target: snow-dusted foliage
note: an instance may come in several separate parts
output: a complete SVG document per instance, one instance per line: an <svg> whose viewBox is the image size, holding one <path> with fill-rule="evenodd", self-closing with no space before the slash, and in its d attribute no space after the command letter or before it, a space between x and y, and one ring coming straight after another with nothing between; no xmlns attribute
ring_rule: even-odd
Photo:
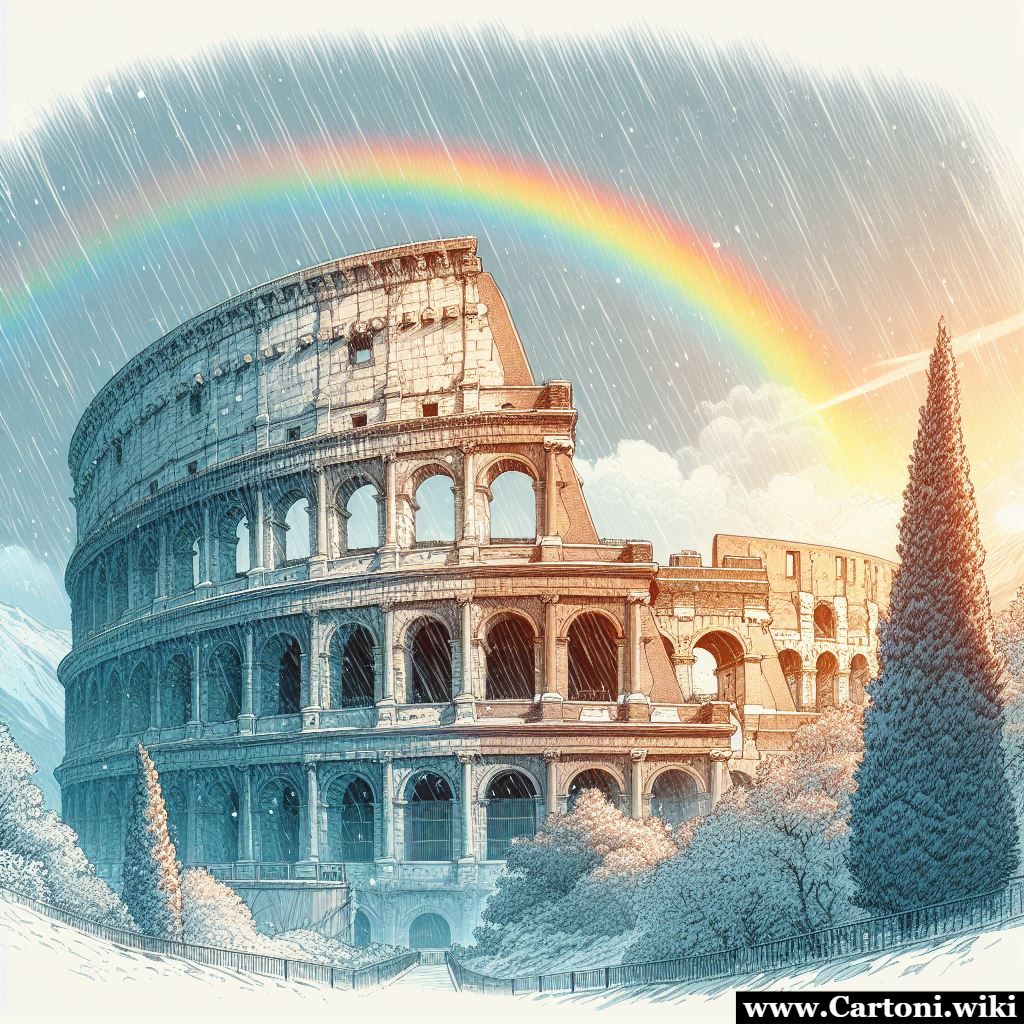
<svg viewBox="0 0 1024 1024"><path fill-rule="evenodd" d="M8 728L0 722L0 884L68 911L115 926L130 927L131 919L122 901L96 874L77 844L77 835L52 811L44 809L42 793L32 780L37 768L31 758L15 742Z"/></svg>
<svg viewBox="0 0 1024 1024"><path fill-rule="evenodd" d="M1004 739L1004 753L1007 780L1010 787L1019 835L1024 833L1024 586L1021 586L1011 604L996 618L995 644L997 653L1003 660L1005 676L1003 691L1005 720Z"/></svg>
<svg viewBox="0 0 1024 1024"><path fill-rule="evenodd" d="M1003 715L1000 664L993 647L993 626L978 528L978 515L961 428L959 385L949 333L941 321L928 369L928 389L910 462L898 548L901 565L894 578L886 627L880 638L881 675L871 686L865 726L865 750L852 807L851 865L860 905L872 911L892 911L996 889L1006 882L1017 862L1017 833L1003 761Z"/></svg>
<svg viewBox="0 0 1024 1024"><path fill-rule="evenodd" d="M184 941L201 945L244 950L275 955L286 955L277 951L272 940L259 932L249 908L233 889L217 880L203 868L191 868L181 874L182 921Z"/></svg>
<svg viewBox="0 0 1024 1024"><path fill-rule="evenodd" d="M381 944L371 944L364 947L355 947L337 939L324 936L317 932L306 929L301 929L281 933L272 940L279 955L343 968L358 969L392 958L406 952L405 948Z"/></svg>
<svg viewBox="0 0 1024 1024"><path fill-rule="evenodd" d="M708 816L685 823L675 832L681 851L659 867L640 888L637 935L625 957L632 961L677 957L785 936L835 924L858 916L851 903L852 885L847 868L849 799L854 788L853 775L862 751L862 709L848 703L831 710L795 732L791 754L768 758L760 765L752 787L731 789Z"/></svg>
<svg viewBox="0 0 1024 1024"><path fill-rule="evenodd" d="M169 837L166 810L156 770L148 753L140 743L136 752L137 763L126 832L122 873L122 892L124 900L140 930L149 935L177 940L182 938L182 899L179 872L175 848Z"/></svg>
<svg viewBox="0 0 1024 1024"><path fill-rule="evenodd" d="M636 892L642 878L678 850L663 822L655 818L634 820L617 810L597 790L584 790L571 813L550 819L533 838L512 844L505 870L483 914L484 925L474 933L476 944L464 953L477 968L485 970L498 966L505 971L548 969L556 964L601 963L618 957L623 947L607 940L632 932L636 918Z"/></svg>

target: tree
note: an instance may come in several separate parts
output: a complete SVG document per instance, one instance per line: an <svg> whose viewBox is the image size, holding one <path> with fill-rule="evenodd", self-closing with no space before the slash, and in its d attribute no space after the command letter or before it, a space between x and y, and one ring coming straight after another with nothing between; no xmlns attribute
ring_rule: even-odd
<svg viewBox="0 0 1024 1024"><path fill-rule="evenodd" d="M874 912L888 912L989 891L1006 883L1016 862L1017 833L1003 763L1000 665L993 649L993 628L976 507L961 427L959 385L950 337L941 319L928 370L928 391L910 461L898 547L901 564L894 577L887 622L880 640L880 677L870 686L865 728L865 750L852 803L851 867L861 905Z"/></svg>
<svg viewBox="0 0 1024 1024"><path fill-rule="evenodd" d="M129 813L122 872L123 882L123 897L139 929L146 934L174 940L182 939L182 902L180 878L175 848L169 837L166 810L154 764L142 744L137 747L137 765Z"/></svg>
<svg viewBox="0 0 1024 1024"><path fill-rule="evenodd" d="M37 770L32 758L17 745L7 727L0 722L0 884L73 913L117 927L132 927L132 921L123 902L95 872L77 844L77 836L52 810L44 810L43 794L32 780Z"/></svg>
<svg viewBox="0 0 1024 1024"><path fill-rule="evenodd" d="M996 618L996 652L1003 660L1006 678L1003 690L1006 721L1004 739L1004 749L1007 779L1014 805L1018 831L1024 828L1024 586L1020 586L1010 605Z"/></svg>

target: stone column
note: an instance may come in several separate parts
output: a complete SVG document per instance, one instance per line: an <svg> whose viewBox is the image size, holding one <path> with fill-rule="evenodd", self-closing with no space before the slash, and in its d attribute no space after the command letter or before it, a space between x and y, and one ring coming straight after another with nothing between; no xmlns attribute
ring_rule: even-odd
<svg viewBox="0 0 1024 1024"><path fill-rule="evenodd" d="M169 570L168 563L168 544L166 520L161 519L158 530L158 566L155 598L159 599L167 595Z"/></svg>
<svg viewBox="0 0 1024 1024"><path fill-rule="evenodd" d="M544 653L543 692L540 697L539 706L542 719L561 719L563 698L558 685L558 624L557 607L560 595L550 594L542 597L545 608L544 633L543 639Z"/></svg>
<svg viewBox="0 0 1024 1024"><path fill-rule="evenodd" d="M241 788L239 806L238 861L253 862L252 798L251 769L250 765L242 765L241 770Z"/></svg>
<svg viewBox="0 0 1024 1024"><path fill-rule="evenodd" d="M628 693L624 696L627 720L650 720L650 699L642 690L642 619L643 609L650 604L650 594L646 591L634 591L627 595L626 603L627 611L627 638L628 646L627 681Z"/></svg>
<svg viewBox="0 0 1024 1024"><path fill-rule="evenodd" d="M397 465L394 453L388 453L384 455L385 479L385 490L384 543L381 549L381 566L387 568L397 567L398 556L397 523Z"/></svg>
<svg viewBox="0 0 1024 1024"><path fill-rule="evenodd" d="M462 834L461 860L465 861L475 859L475 847L473 807L475 802L474 785L474 755L469 753L461 753L457 755L461 768L461 788Z"/></svg>
<svg viewBox="0 0 1024 1024"><path fill-rule="evenodd" d="M472 618L473 606L471 600L467 597L460 600L460 646L461 678L455 700L456 720L475 720L475 697L473 687L472 644Z"/></svg>
<svg viewBox="0 0 1024 1024"><path fill-rule="evenodd" d="M476 560L480 539L476 511L476 462L475 457L476 445L471 443L462 446L463 457L462 464L463 477L462 482L462 525L461 538L458 545L460 562L468 562Z"/></svg>
<svg viewBox="0 0 1024 1024"><path fill-rule="evenodd" d="M835 700L837 705L850 701L850 670L837 672L835 683Z"/></svg>
<svg viewBox="0 0 1024 1024"><path fill-rule="evenodd" d="M185 772L186 784L186 849L184 853L186 864L192 865L197 863L198 840L196 824L197 780L195 771L189 770Z"/></svg>
<svg viewBox="0 0 1024 1024"><path fill-rule="evenodd" d="M560 537L558 526L558 498L559 494L558 481L557 456L564 447L564 442L557 440L546 439L544 443L545 453L545 471L544 486L545 500L544 535L548 538Z"/></svg>
<svg viewBox="0 0 1024 1024"><path fill-rule="evenodd" d="M212 542L210 524L209 504L204 503L202 507L202 527L203 531L202 548L202 579L199 586L212 586Z"/></svg>
<svg viewBox="0 0 1024 1024"><path fill-rule="evenodd" d="M248 624L245 630L245 639L243 661L243 678L240 713L238 722L239 732L251 734L255 731L254 700L255 644L253 624Z"/></svg>
<svg viewBox="0 0 1024 1024"><path fill-rule="evenodd" d="M266 521L263 490L261 486L256 488L256 507L255 522L252 526L255 532L255 564L250 569L250 574L263 571L266 567Z"/></svg>
<svg viewBox="0 0 1024 1024"><path fill-rule="evenodd" d="M319 862L319 794L317 770L316 762L311 761L304 764L307 783L306 792L307 814L307 862Z"/></svg>
<svg viewBox="0 0 1024 1024"><path fill-rule="evenodd" d="M328 517L326 475L323 468L318 468L316 472L316 551L310 561L324 562L328 555Z"/></svg>
<svg viewBox="0 0 1024 1024"><path fill-rule="evenodd" d="M309 637L309 654L301 656L302 690L302 697L305 703L302 709L302 730L319 728L319 713L321 709L320 654L320 622L318 613L310 618Z"/></svg>
<svg viewBox="0 0 1024 1024"><path fill-rule="evenodd" d="M137 592L138 588L137 571L137 543L133 541L126 545L125 559L126 579L126 609L133 609L137 604Z"/></svg>
<svg viewBox="0 0 1024 1024"><path fill-rule="evenodd" d="M544 754L546 765L545 796L546 813L549 817L558 813L557 769L560 758L560 750L546 750Z"/></svg>
<svg viewBox="0 0 1024 1024"><path fill-rule="evenodd" d="M710 750L711 770L711 807L716 806L727 788L726 779L727 763L731 756L731 750Z"/></svg>
<svg viewBox="0 0 1024 1024"><path fill-rule="evenodd" d="M377 702L378 716L378 724L394 724L396 717L396 704L394 692L394 604L390 601L383 601L380 606L383 619L382 666L381 695Z"/></svg>
<svg viewBox="0 0 1024 1024"><path fill-rule="evenodd" d="M816 710L816 671L813 669L809 670L804 670L801 674L801 683L800 710L812 711Z"/></svg>
<svg viewBox="0 0 1024 1024"><path fill-rule="evenodd" d="M382 827L382 860L391 861L395 860L394 813L395 787L394 782L393 756L391 752L383 752L379 755L382 767L381 793Z"/></svg>
<svg viewBox="0 0 1024 1024"><path fill-rule="evenodd" d="M633 819L639 819L643 817L643 765L647 751L643 749L631 749L630 754L630 768L629 775L630 797L630 814Z"/></svg>
<svg viewBox="0 0 1024 1024"><path fill-rule="evenodd" d="M691 655L676 655L671 656L676 680L684 701L690 700L693 694L692 673L692 667L697 659Z"/></svg>
<svg viewBox="0 0 1024 1024"><path fill-rule="evenodd" d="M191 685L191 704L189 720L186 726L186 736L192 738L197 737L200 731L201 713L201 679L202 645L199 636L192 636L191 641L192 664Z"/></svg>

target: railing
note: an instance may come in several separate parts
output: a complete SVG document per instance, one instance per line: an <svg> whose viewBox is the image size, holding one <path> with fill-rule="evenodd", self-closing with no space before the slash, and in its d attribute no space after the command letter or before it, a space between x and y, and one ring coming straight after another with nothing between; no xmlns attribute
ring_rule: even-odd
<svg viewBox="0 0 1024 1024"><path fill-rule="evenodd" d="M147 936L135 931L110 926L66 911L4 887L0 887L0 899L26 906L40 914L122 947L184 958L197 963L286 980L304 981L336 988L361 990L375 987L404 973L419 963L420 953L414 950L362 968L346 968L243 951L213 947Z"/></svg>
<svg viewBox="0 0 1024 1024"><path fill-rule="evenodd" d="M227 881L298 881L337 882L342 883L346 881L346 867L345 863L323 862L234 862L230 863L205 865L206 869L217 879Z"/></svg>
<svg viewBox="0 0 1024 1024"><path fill-rule="evenodd" d="M483 993L508 994L578 992L661 983L688 983L745 974L787 969L842 957L891 949L926 939L941 938L1024 917L1024 877L1012 878L1005 889L886 916L868 919L754 945L667 960L611 965L597 968L511 978L485 975L466 968L449 952L446 959L455 985L461 990Z"/></svg>

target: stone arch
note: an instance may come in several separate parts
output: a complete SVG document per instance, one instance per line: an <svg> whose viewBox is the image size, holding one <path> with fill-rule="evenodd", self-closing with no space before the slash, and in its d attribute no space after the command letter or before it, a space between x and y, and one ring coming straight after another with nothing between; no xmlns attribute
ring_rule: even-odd
<svg viewBox="0 0 1024 1024"><path fill-rule="evenodd" d="M818 639L835 639L837 635L837 619L835 611L832 605L826 602L819 602L814 609L813 617L814 637Z"/></svg>
<svg viewBox="0 0 1024 1024"><path fill-rule="evenodd" d="M256 544L255 532L252 526L254 519L246 505L239 501L233 500L224 507L218 518L216 526L218 559L217 576L219 580L229 580L246 575L255 564Z"/></svg>
<svg viewBox="0 0 1024 1024"><path fill-rule="evenodd" d="M86 734L88 742L95 742L99 740L102 734L102 710L101 689L99 681L94 671L89 678L86 694L87 701Z"/></svg>
<svg viewBox="0 0 1024 1024"><path fill-rule="evenodd" d="M778 652L779 665L791 694L798 707L799 705L802 686L803 662L802 657L797 651L790 649L784 649Z"/></svg>
<svg viewBox="0 0 1024 1024"><path fill-rule="evenodd" d="M505 455L492 460L478 475L477 491L482 492L486 500L486 507L477 510L482 520L481 539L488 543L512 540L535 540L540 531L540 511L538 505L538 474L530 462L522 457Z"/></svg>
<svg viewBox="0 0 1024 1024"><path fill-rule="evenodd" d="M410 948L422 950L445 949L450 948L452 940L450 924L446 918L435 911L431 910L420 914L413 919L409 927L409 944Z"/></svg>
<svg viewBox="0 0 1024 1024"><path fill-rule="evenodd" d="M357 948L364 948L372 944L372 928L370 920L367 914L361 908L355 912L353 923L353 946Z"/></svg>
<svg viewBox="0 0 1024 1024"><path fill-rule="evenodd" d="M816 664L816 710L822 712L834 706L836 702L836 685L838 674L838 662L834 654L826 651L819 655Z"/></svg>
<svg viewBox="0 0 1024 1024"><path fill-rule="evenodd" d="M104 862L114 862L120 859L123 846L123 825L122 808L123 802L115 786L107 786L100 799L99 809L98 832L99 847L97 859Z"/></svg>
<svg viewBox="0 0 1024 1024"><path fill-rule="evenodd" d="M288 773L272 775L259 788L256 836L259 842L259 859L265 862L293 863L301 857L301 842L302 800L300 794L300 788Z"/></svg>
<svg viewBox="0 0 1024 1024"><path fill-rule="evenodd" d="M406 645L408 653L407 691L406 698L407 703L451 703L453 694L451 634L445 624L432 616L422 616L410 625L406 633Z"/></svg>
<svg viewBox="0 0 1024 1024"><path fill-rule="evenodd" d="M176 595L186 593L194 589L201 580L201 558L202 532L197 521L188 516L179 524L173 535L170 546L171 580L171 592Z"/></svg>
<svg viewBox="0 0 1024 1024"><path fill-rule="evenodd" d="M857 704L864 704L866 699L868 685L871 681L871 672L867 657L859 653L853 656L850 663L850 701Z"/></svg>
<svg viewBox="0 0 1024 1024"><path fill-rule="evenodd" d="M173 774L168 782L162 786L168 821L168 830L170 838L175 847L178 859L183 864L187 863L188 853L188 828L187 795L177 776Z"/></svg>
<svg viewBox="0 0 1024 1024"><path fill-rule="evenodd" d="M151 713L151 698L152 676L148 662L140 661L134 667L130 675L126 695L125 718L125 732L130 735L140 734L149 728Z"/></svg>
<svg viewBox="0 0 1024 1024"><path fill-rule="evenodd" d="M448 861L453 859L455 835L455 788L440 772L428 770L412 774L405 787L406 801L404 820L405 859L411 861Z"/></svg>
<svg viewBox="0 0 1024 1024"><path fill-rule="evenodd" d="M741 637L731 630L719 627L714 627L698 633L691 642L691 654L695 659L693 667L694 693L699 697L713 695L719 699L740 703L741 695L745 692L744 661L745 648Z"/></svg>
<svg viewBox="0 0 1024 1024"><path fill-rule="evenodd" d="M373 634L364 624L352 623L333 629L328 647L328 667L329 689L327 697L327 708L371 707L375 702L375 688L377 645Z"/></svg>
<svg viewBox="0 0 1024 1024"><path fill-rule="evenodd" d="M111 619L116 622L125 614L129 605L129 581L126 558L123 549L119 547L111 554L109 579L110 599L109 606Z"/></svg>
<svg viewBox="0 0 1024 1024"><path fill-rule="evenodd" d="M486 659L485 692L486 700L507 700L532 701L535 689L535 649L537 637L536 627L529 617L514 611L500 611L487 618L484 649Z"/></svg>
<svg viewBox="0 0 1024 1024"><path fill-rule="evenodd" d="M136 563L135 603L142 606L148 606L152 604L159 592L158 581L160 570L158 545L153 538L149 537L140 546Z"/></svg>
<svg viewBox="0 0 1024 1024"><path fill-rule="evenodd" d="M297 637L285 630L271 635L262 646L260 658L260 714L266 716L298 713L301 709L302 699L302 660L304 653Z"/></svg>
<svg viewBox="0 0 1024 1024"><path fill-rule="evenodd" d="M602 793L612 806L618 806L621 801L623 790L621 782L608 767L601 765L582 767L569 778L566 790L567 811L572 810L583 791L590 789L595 789Z"/></svg>
<svg viewBox="0 0 1024 1024"><path fill-rule="evenodd" d="M608 615L598 611L585 610L572 617L566 630L568 663L568 700L573 701L598 701L612 703L618 699L619 683L619 643L621 636L617 623Z"/></svg>
<svg viewBox="0 0 1024 1024"><path fill-rule="evenodd" d="M176 652L167 659L161 672L160 695L160 722L162 727L181 727L192 718L191 695L191 667L188 659L180 652Z"/></svg>
<svg viewBox="0 0 1024 1024"><path fill-rule="evenodd" d="M336 490L333 505L333 510L337 534L336 547L339 554L343 556L351 552L364 552L378 549L382 545L385 528L385 505L380 484L365 473L360 473L344 479Z"/></svg>
<svg viewBox="0 0 1024 1024"><path fill-rule="evenodd" d="M441 463L429 463L418 468L410 477L409 492L411 499L412 521L412 536L414 544L450 544L454 542L456 530L456 482L451 468Z"/></svg>
<svg viewBox="0 0 1024 1024"><path fill-rule="evenodd" d="M108 577L105 559L101 558L95 574L93 605L93 626L98 629L107 624L109 613Z"/></svg>
<svg viewBox="0 0 1024 1024"><path fill-rule="evenodd" d="M121 732L122 724L121 718L123 687L121 673L115 666L110 672L102 689L101 738L106 741L112 740Z"/></svg>
<svg viewBox="0 0 1024 1024"><path fill-rule="evenodd" d="M650 802L650 816L660 818L672 830L683 822L706 813L709 809L705 784L697 773L677 765L669 765L659 771L649 780L648 791Z"/></svg>
<svg viewBox="0 0 1024 1024"><path fill-rule="evenodd" d="M205 864L219 864L232 862L238 859L239 814L240 810L239 795L237 788L232 782L224 778L207 779L196 795L196 826L197 830L196 845L200 861Z"/></svg>
<svg viewBox="0 0 1024 1024"><path fill-rule="evenodd" d="M519 839L531 837L536 833L538 816L537 799L540 791L536 784L526 772L516 768L504 768L492 774L485 789L487 860L505 860L513 842Z"/></svg>
<svg viewBox="0 0 1024 1024"><path fill-rule="evenodd" d="M220 722L236 719L240 713L244 674L242 656L236 645L228 641L220 641L210 655L207 662L205 693L206 705L203 721Z"/></svg>
<svg viewBox="0 0 1024 1024"><path fill-rule="evenodd" d="M326 789L325 796L326 818L326 860L338 862L372 862L375 856L376 800L373 787L366 779L358 775L346 774L335 779Z"/></svg>
<svg viewBox="0 0 1024 1024"><path fill-rule="evenodd" d="M276 568L308 559L315 548L314 534L315 526L315 504L303 490L293 489L284 493L275 505L271 531L273 547L273 563Z"/></svg>

